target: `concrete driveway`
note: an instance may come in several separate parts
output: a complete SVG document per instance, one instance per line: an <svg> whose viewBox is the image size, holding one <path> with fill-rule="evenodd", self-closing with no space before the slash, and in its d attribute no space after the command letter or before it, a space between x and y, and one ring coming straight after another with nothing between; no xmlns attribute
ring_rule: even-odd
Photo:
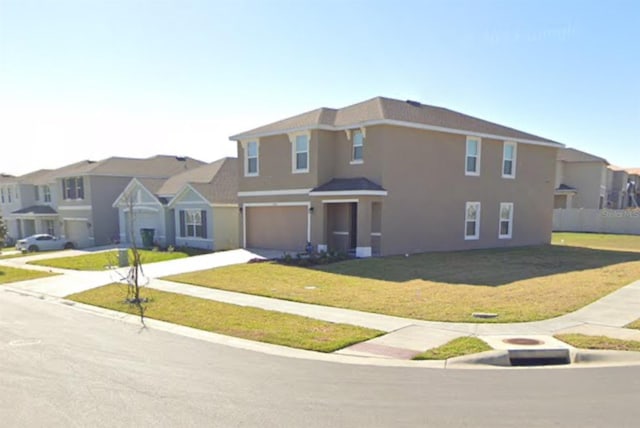
<svg viewBox="0 0 640 428"><path fill-rule="evenodd" d="M65 256L78 256L87 253L81 250L72 250L70 251L41 254L20 258L0 260L0 265L11 267L43 271L61 274L51 277L41 278L9 284L10 288L58 297L62 297L122 280L128 274L128 268L122 268L114 270L88 272L53 268L26 264L30 261ZM150 279L166 276L231 265L245 263L253 259L264 259L266 254L262 255L243 249L232 250L143 265L143 271L145 276Z"/></svg>

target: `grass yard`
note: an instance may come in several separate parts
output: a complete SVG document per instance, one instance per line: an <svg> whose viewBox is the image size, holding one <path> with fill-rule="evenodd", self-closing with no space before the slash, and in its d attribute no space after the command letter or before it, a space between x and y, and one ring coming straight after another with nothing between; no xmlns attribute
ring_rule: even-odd
<svg viewBox="0 0 640 428"><path fill-rule="evenodd" d="M152 299L147 305L145 313L146 317L170 322L216 333L257 341L322 352L332 352L347 346L379 336L384 332L343 324L339 324L315 320L300 316L248 307L234 305L150 289L143 289L143 296ZM69 296L66 299L138 315L137 308L123 302L126 295L126 285L113 284Z"/></svg>
<svg viewBox="0 0 640 428"><path fill-rule="evenodd" d="M438 253L427 253L415 255L353 260L319 267L314 269L286 266L271 262L239 265L173 276L165 279L207 287L296 301L418 319L460 322L521 322L552 318L578 309L623 286L640 278L640 253L550 245L548 246ZM489 312L499 314L495 319L477 319L472 317L472 312Z"/></svg>
<svg viewBox="0 0 640 428"><path fill-rule="evenodd" d="M637 320L627 325L626 328L636 329L640 330L640 319Z"/></svg>
<svg viewBox="0 0 640 428"><path fill-rule="evenodd" d="M623 235L609 234L587 233L575 233L555 232L552 237L552 245L563 245L589 248L606 249L621 251L635 251L640 252L640 235Z"/></svg>
<svg viewBox="0 0 640 428"><path fill-rule="evenodd" d="M488 344L478 338L468 336L470 337L461 337L453 340L437 348L431 349L417 355L412 359L416 360L444 360L460 356L473 354L487 351L492 349Z"/></svg>
<svg viewBox="0 0 640 428"><path fill-rule="evenodd" d="M610 350L633 351L640 352L640 341L615 339L604 336L591 336L579 334L562 334L560 335L554 335L555 338L577 348L599 350Z"/></svg>
<svg viewBox="0 0 640 428"><path fill-rule="evenodd" d="M28 262L30 264L67 269L86 271L94 271L103 270L111 266L117 266L118 262L118 251L109 251L105 252L91 253L79 256L72 256L48 259ZM188 254L178 251L170 252L166 252L146 250L140 250L142 263L146 264L188 257ZM131 259L131 251L129 255Z"/></svg>
<svg viewBox="0 0 640 428"><path fill-rule="evenodd" d="M14 282L23 281L27 280L52 276L53 274L45 272L40 271L28 270L23 269L0 266L0 284L4 284Z"/></svg>

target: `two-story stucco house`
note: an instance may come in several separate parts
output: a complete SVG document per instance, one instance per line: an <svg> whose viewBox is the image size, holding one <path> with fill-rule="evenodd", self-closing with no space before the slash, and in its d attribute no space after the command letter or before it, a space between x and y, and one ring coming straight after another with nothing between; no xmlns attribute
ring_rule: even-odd
<svg viewBox="0 0 640 428"><path fill-rule="evenodd" d="M133 177L148 178L167 178L178 173L204 164L204 162L189 158L162 155L144 159L113 157L99 161L82 161L50 171L38 171L16 178L14 183L7 183L4 187L5 200L9 201L4 211L11 227L10 233L17 239L36 233L52 233L71 241L79 248L108 244L119 237L118 210L111 205Z"/></svg>
<svg viewBox="0 0 640 428"><path fill-rule="evenodd" d="M245 247L301 251L309 241L318 250L350 251L361 257L432 251L527 245L549 243L551 235L556 152L562 145L553 141L443 108L425 105L415 102L379 97L340 109L322 108L234 135L241 163L238 196L241 209L241 244Z"/></svg>
<svg viewBox="0 0 640 428"><path fill-rule="evenodd" d="M609 176L608 161L600 157L571 148L558 149L555 179L556 188L554 196L554 209L575 208L602 209L607 207L608 193L608 180Z"/></svg>

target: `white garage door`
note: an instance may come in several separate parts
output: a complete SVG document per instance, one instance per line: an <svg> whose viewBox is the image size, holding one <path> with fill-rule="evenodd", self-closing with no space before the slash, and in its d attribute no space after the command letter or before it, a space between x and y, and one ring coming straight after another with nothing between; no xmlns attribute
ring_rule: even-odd
<svg viewBox="0 0 640 428"><path fill-rule="evenodd" d="M72 241L77 248L84 248L90 246L88 224L86 220L65 220L64 223L65 236L67 240Z"/></svg>
<svg viewBox="0 0 640 428"><path fill-rule="evenodd" d="M308 208L304 206L272 206L267 207L246 207L246 248L272 249L290 251L304 251L307 241L308 219Z"/></svg>

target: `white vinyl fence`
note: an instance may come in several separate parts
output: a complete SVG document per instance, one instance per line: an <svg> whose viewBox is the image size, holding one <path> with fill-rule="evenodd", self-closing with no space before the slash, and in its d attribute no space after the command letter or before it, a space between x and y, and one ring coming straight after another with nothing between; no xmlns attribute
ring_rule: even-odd
<svg viewBox="0 0 640 428"><path fill-rule="evenodd" d="M553 231L580 232L590 232L620 234L633 234L640 235L640 209L626 209L622 210L604 209L554 209L553 220Z"/></svg>

